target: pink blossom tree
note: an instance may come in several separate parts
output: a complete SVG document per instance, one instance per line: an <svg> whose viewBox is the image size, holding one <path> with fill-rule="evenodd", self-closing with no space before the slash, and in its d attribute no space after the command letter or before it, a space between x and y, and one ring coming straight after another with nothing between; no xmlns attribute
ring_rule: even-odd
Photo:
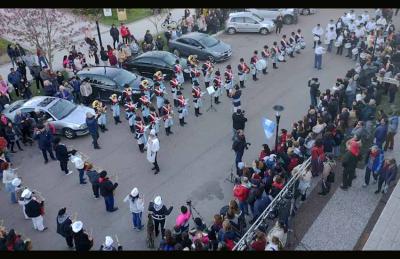
<svg viewBox="0 0 400 259"><path fill-rule="evenodd" d="M0 9L0 34L5 36L10 39L17 42L21 45L29 46L33 48L40 49L44 52L49 63L50 69L52 69L53 58L55 50L61 50L68 49L73 43L72 38L77 35L82 33L82 28L79 27L78 19L62 10L58 9Z"/></svg>

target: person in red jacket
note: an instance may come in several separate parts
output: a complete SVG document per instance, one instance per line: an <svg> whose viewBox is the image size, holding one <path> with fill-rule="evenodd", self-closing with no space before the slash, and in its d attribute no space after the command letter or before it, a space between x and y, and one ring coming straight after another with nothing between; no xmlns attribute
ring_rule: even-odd
<svg viewBox="0 0 400 259"><path fill-rule="evenodd" d="M314 177L317 176L321 173L322 173L323 167L323 163L325 159L325 156L323 146L322 139L317 139L315 142L315 143L311 150L311 170L312 174Z"/></svg>
<svg viewBox="0 0 400 259"><path fill-rule="evenodd" d="M261 145L263 146L263 151L262 149L259 155L259 160L262 161L264 157L269 156L271 153L271 151L268 145L269 144L265 144Z"/></svg>
<svg viewBox="0 0 400 259"><path fill-rule="evenodd" d="M249 215L248 210L248 206L247 199L249 195L251 186L251 183L249 182L247 177L242 177L241 180L241 184L236 184L233 189L234 197L238 199L239 203L239 208L247 215Z"/></svg>
<svg viewBox="0 0 400 259"><path fill-rule="evenodd" d="M122 23L121 22L120 29L120 33L122 37L123 41L123 43L128 44L128 40L129 32L127 27Z"/></svg>
<svg viewBox="0 0 400 259"><path fill-rule="evenodd" d="M118 63L117 58L114 53L114 49L109 45L107 45L107 55L109 60L110 66L116 67L117 63Z"/></svg>

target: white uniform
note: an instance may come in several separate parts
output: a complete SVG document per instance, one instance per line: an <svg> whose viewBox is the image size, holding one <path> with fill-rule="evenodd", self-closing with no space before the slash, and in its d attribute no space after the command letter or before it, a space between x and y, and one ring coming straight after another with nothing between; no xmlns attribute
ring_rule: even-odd
<svg viewBox="0 0 400 259"><path fill-rule="evenodd" d="M374 29L375 31L376 26L376 22L374 21L368 21L366 25L366 30L369 32L373 31Z"/></svg>
<svg viewBox="0 0 400 259"><path fill-rule="evenodd" d="M319 27L317 26L313 28L312 33L315 35L319 36L320 38L321 39L324 33L324 32L321 26Z"/></svg>
<svg viewBox="0 0 400 259"><path fill-rule="evenodd" d="M356 24L354 22L350 22L349 21L348 28L350 32L354 32L356 28Z"/></svg>
<svg viewBox="0 0 400 259"><path fill-rule="evenodd" d="M159 141L157 137L153 137L148 140L146 145L147 147L147 159L150 163L154 163L156 158L156 155L160 148Z"/></svg>

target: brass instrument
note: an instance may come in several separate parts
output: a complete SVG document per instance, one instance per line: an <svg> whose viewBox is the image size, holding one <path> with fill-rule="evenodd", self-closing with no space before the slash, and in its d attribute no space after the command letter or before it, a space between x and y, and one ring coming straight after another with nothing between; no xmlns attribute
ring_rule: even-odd
<svg viewBox="0 0 400 259"><path fill-rule="evenodd" d="M45 199L42 194L38 191L36 190L32 190L32 198L35 198L36 201L40 203L45 201Z"/></svg>
<svg viewBox="0 0 400 259"><path fill-rule="evenodd" d="M199 62L197 58L197 55L190 55L188 58L189 63L192 65L198 66L199 64Z"/></svg>

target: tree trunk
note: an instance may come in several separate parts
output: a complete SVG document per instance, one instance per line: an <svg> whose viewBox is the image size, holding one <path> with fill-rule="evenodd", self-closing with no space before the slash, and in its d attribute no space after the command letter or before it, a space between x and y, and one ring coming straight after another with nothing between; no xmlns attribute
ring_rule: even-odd
<svg viewBox="0 0 400 259"><path fill-rule="evenodd" d="M48 52L46 53L49 65L50 70L54 70L52 68L52 50L50 46L48 49Z"/></svg>

